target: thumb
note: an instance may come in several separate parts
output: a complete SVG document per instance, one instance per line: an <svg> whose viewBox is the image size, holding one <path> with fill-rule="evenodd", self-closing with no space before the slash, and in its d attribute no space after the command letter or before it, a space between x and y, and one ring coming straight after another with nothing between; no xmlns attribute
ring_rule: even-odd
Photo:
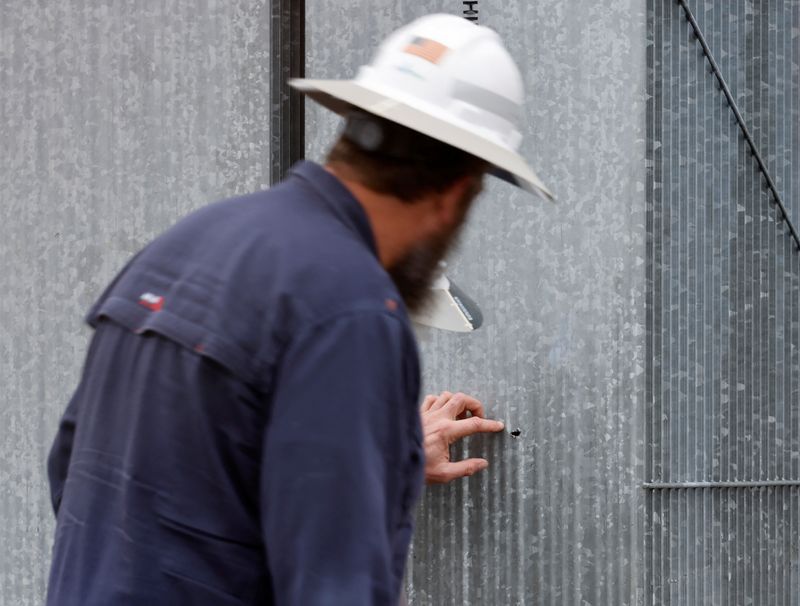
<svg viewBox="0 0 800 606"><path fill-rule="evenodd" d="M488 467L489 463L486 459L478 458L471 458L460 461L448 463L443 471L443 481L448 482L459 478L471 476Z"/></svg>

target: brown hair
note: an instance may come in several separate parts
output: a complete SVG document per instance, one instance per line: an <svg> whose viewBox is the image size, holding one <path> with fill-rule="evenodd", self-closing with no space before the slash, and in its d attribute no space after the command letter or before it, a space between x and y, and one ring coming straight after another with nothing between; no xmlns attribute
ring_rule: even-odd
<svg viewBox="0 0 800 606"><path fill-rule="evenodd" d="M489 166L487 162L459 149L393 122L371 114L350 114L345 129L328 153L327 163L346 165L359 183L376 192L395 196L406 202L412 202L430 193L441 193L460 178L469 175L482 176ZM379 142L370 149L365 149L352 134L350 127L354 120L364 121L365 117L371 124L370 128L379 128Z"/></svg>

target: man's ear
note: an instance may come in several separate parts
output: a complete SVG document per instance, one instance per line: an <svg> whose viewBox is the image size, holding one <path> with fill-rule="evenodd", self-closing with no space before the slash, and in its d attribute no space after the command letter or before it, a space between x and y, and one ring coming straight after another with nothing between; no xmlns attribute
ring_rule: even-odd
<svg viewBox="0 0 800 606"><path fill-rule="evenodd" d="M465 197L474 197L480 190L481 177L473 175L465 175L455 181L437 197L436 204L437 213L439 221L446 225L451 226L461 222L464 217L465 207Z"/></svg>

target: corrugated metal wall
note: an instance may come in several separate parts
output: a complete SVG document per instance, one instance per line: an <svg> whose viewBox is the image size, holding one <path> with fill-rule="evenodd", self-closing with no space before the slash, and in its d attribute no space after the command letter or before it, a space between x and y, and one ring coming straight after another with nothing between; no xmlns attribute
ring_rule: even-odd
<svg viewBox="0 0 800 606"><path fill-rule="evenodd" d="M481 20L502 32L529 81L525 151L560 196L560 206L545 206L501 184L492 185L474 214L452 272L484 304L488 324L475 336L421 333L429 389L458 388L479 395L494 414L523 432L518 440L506 435L471 441L468 448L493 460L491 473L429 492L422 508L408 586L414 604L633 604L638 578L638 436L643 385L644 113L644 10L632 0L607 6L551 0L539 2L478 3ZM44 476L44 461L58 418L77 377L88 334L79 321L90 302L127 257L176 218L210 200L268 183L268 2L245 2L35 3L6 0L0 16L0 199L6 220L0 224L0 288L3 292L0 350L0 452L0 605L26 606L43 602L53 525ZM413 3L362 1L309 3L309 75L342 76L367 60L379 38L401 23L431 10L462 13L462 1ZM310 106L308 137L315 157L334 133L335 120Z"/></svg>
<svg viewBox="0 0 800 606"><path fill-rule="evenodd" d="M528 82L524 150L559 197L558 207L535 202L503 184L491 184L471 218L450 274L485 307L486 326L473 336L420 331L428 390L459 389L473 393L520 434L471 439L459 454L487 455L493 467L476 478L429 490L421 506L408 583L412 604L721 604L794 604L800 601L800 488L642 488L641 483L800 480L800 263L777 216L677 4L663 0L608 2L478 0L479 20L502 33ZM58 419L78 373L87 336L79 318L123 260L176 218L205 202L269 182L269 1L134 3L35 3L6 0L0 13L0 247L0 386L0 606L42 603L53 526L44 482L44 459ZM691 2L796 223L800 142L798 107L800 0ZM434 10L461 14L461 0L308 2L308 75L339 78L367 61L381 36L414 17ZM309 154L319 159L337 127L333 117L308 104Z"/></svg>
<svg viewBox="0 0 800 606"><path fill-rule="evenodd" d="M768 195L760 174L679 4L649 0L648 115L647 394L645 480L674 487L648 489L645 533L646 593L652 604L788 605L800 603L800 488L800 256ZM796 224L800 218L797 200L800 172L800 81L798 77L800 5L796 0L696 1L689 2ZM762 486L774 480L796 485ZM718 487L686 487L696 481Z"/></svg>
<svg viewBox="0 0 800 606"><path fill-rule="evenodd" d="M75 385L88 336L81 320L88 306L124 261L148 240L190 210L219 197L256 189L269 182L269 3L265 0L122 2L3 0L0 14L0 232L0 464L0 606L31 606L43 603L53 525L45 478L45 460L58 420Z"/></svg>
<svg viewBox="0 0 800 606"><path fill-rule="evenodd" d="M505 184L492 182L471 216L460 253L451 260L452 277L482 304L487 323L473 335L459 335L430 330L420 331L427 389L467 390L484 400L490 413L523 432L517 440L507 434L472 440L458 454L487 455L491 469L471 479L428 490L420 509L408 583L411 604L481 606L515 604L620 606L637 603L640 574L641 435L644 381L644 249L645 4L635 1L589 3L577 0L478 2L479 21L499 31L522 69L527 85L524 152L560 200L556 207L525 196ZM308 77L342 77L368 61L377 41L398 25L431 11L461 14L465 3L453 0L408 3L391 0L352 0L308 4ZM331 116L310 105L307 135L313 157L319 158L336 125Z"/></svg>

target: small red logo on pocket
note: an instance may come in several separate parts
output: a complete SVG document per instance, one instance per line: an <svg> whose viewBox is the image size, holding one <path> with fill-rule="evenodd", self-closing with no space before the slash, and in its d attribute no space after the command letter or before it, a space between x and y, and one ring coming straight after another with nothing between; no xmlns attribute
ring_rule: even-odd
<svg viewBox="0 0 800 606"><path fill-rule="evenodd" d="M139 299L139 303L144 306L153 311L158 311L162 309L165 297L148 292L141 295Z"/></svg>

